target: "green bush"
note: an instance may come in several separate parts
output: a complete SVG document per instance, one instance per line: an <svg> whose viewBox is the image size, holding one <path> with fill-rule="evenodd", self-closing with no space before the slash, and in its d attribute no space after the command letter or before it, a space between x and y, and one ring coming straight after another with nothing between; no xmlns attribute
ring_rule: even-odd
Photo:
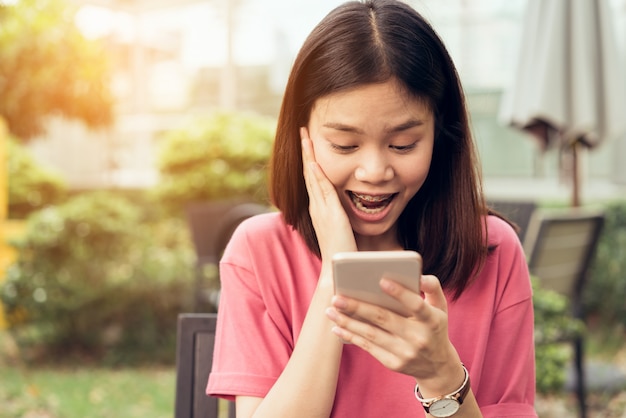
<svg viewBox="0 0 626 418"><path fill-rule="evenodd" d="M244 197L260 202L267 202L266 183L267 179L266 168L271 151L275 127L272 121L255 115L234 113L216 113L208 118L196 121L185 129L168 132L163 139L158 164L161 180L155 191L157 195L169 208L179 212L190 202L220 200Z"/></svg>
<svg viewBox="0 0 626 418"><path fill-rule="evenodd" d="M597 251L589 271L588 282L584 294L585 308L588 316L597 316L606 324L612 324L626 326L626 266L626 201L609 203L605 209L605 224L599 240Z"/></svg>
<svg viewBox="0 0 626 418"><path fill-rule="evenodd" d="M8 143L8 174L9 180L8 184L9 200L9 218L18 219L24 219L31 213L48 205L58 203L66 197L66 184L60 175L39 165L24 146L20 145L14 138L9 137Z"/></svg>
<svg viewBox="0 0 626 418"><path fill-rule="evenodd" d="M533 277L533 300L535 315L536 382L537 391L541 393L551 393L560 391L564 388L566 364L571 360L571 351L564 342L568 341L576 335L585 332L585 327L582 322L573 318L570 313L571 308L566 297L555 292L541 287L537 279Z"/></svg>
<svg viewBox="0 0 626 418"><path fill-rule="evenodd" d="M19 259L9 268L0 292L12 330L24 351L33 355L38 348L51 355L76 351L116 364L135 361L173 361L177 313L188 309L193 259L186 228L179 219L170 219L156 223L145 223L139 209L120 196L109 192L97 192L75 196L62 205L44 209L29 216L25 238L18 243Z"/></svg>

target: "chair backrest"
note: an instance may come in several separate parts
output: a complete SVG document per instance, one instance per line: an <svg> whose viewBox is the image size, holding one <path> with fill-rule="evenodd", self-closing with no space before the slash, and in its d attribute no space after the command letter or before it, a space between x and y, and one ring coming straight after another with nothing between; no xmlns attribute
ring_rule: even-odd
<svg viewBox="0 0 626 418"><path fill-rule="evenodd" d="M206 396L205 391L209 374L212 366L217 314L213 313L186 313L178 315L177 341L175 414L175 418L218 418L221 408L229 418L235 418L234 402L218 402L217 398Z"/></svg>
<svg viewBox="0 0 626 418"><path fill-rule="evenodd" d="M538 278L542 286L567 296L572 299L574 305L579 304L588 269L593 258L604 222L604 214L600 212L591 212L578 209L573 209L568 211L554 212L547 212L535 211L530 223L524 244L530 272Z"/></svg>
<svg viewBox="0 0 626 418"><path fill-rule="evenodd" d="M246 218L269 211L270 207L254 203L237 200L224 200L220 201L201 202L192 204L187 208L187 217L195 250L199 264L217 263L227 241L236 226Z"/></svg>
<svg viewBox="0 0 626 418"><path fill-rule="evenodd" d="M531 217L538 205L533 201L527 200L509 200L489 199L487 203L492 208L518 226L518 236L521 242L524 242L525 236L528 229Z"/></svg>
<svg viewBox="0 0 626 418"><path fill-rule="evenodd" d="M226 247L233 233L240 223L249 218L258 215L269 212L271 207L254 203L243 203L235 206L226 212L220 222L220 226L218 232L216 244L220 256Z"/></svg>
<svg viewBox="0 0 626 418"><path fill-rule="evenodd" d="M196 255L196 267L194 297L194 311L205 311L217 308L217 304L219 300L219 292L214 289L208 289L205 282L217 279L217 264L232 234L238 225L247 218L270 211L270 207L255 203L238 200L225 200L191 204L187 209L187 217L190 228ZM206 265L214 265L214 270L205 270ZM213 274L208 276L207 271ZM210 306L206 306L207 301Z"/></svg>

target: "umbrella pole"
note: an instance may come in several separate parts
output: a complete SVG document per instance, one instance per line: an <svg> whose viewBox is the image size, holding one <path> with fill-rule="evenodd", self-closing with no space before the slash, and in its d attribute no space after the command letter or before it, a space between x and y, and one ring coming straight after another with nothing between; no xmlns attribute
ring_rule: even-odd
<svg viewBox="0 0 626 418"><path fill-rule="evenodd" d="M580 207L580 180L579 165L578 144L578 140L573 140L571 147L572 159L571 163L572 175L572 188L571 207Z"/></svg>

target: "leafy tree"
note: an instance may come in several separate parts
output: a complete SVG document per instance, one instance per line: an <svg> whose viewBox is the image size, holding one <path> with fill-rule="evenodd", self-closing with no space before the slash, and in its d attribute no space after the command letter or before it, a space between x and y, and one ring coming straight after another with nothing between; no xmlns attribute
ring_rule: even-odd
<svg viewBox="0 0 626 418"><path fill-rule="evenodd" d="M244 113L218 112L193 122L186 127L168 132L164 135L160 149L158 164L161 180L155 190L157 196L164 205L175 212L179 212L188 204L194 202L239 198L243 197L263 203L267 203L266 186L266 169L270 156L275 130L275 121L254 114Z"/></svg>
<svg viewBox="0 0 626 418"><path fill-rule="evenodd" d="M536 377L536 384L538 392L546 394L557 392L563 389L566 377L565 372L567 363L570 359L571 351L567 343L577 336L584 335L586 328L584 323L570 315L570 308L567 297L553 291L540 286L538 278L532 277L533 291L533 300L535 319L535 347L537 376Z"/></svg>
<svg viewBox="0 0 626 418"><path fill-rule="evenodd" d="M66 198L67 186L62 177L57 173L40 165L23 145L19 144L15 137L10 136L7 138L8 172L9 179L8 188L9 218L24 219L31 213L48 205L57 203Z"/></svg>
<svg viewBox="0 0 626 418"><path fill-rule="evenodd" d="M94 128L110 125L113 119L113 97L109 87L109 70L102 45L86 39L80 32L74 22L75 10L62 0L21 0L11 5L0 5L0 113L6 120L10 131L24 141L43 132L43 123L46 116L59 115L85 122L89 127Z"/></svg>
<svg viewBox="0 0 626 418"><path fill-rule="evenodd" d="M29 361L48 359L63 360L72 351L114 364L125 362L171 361L175 342L176 314L189 309L193 253L183 221L174 219L149 220L144 209L122 194L108 190L74 195L59 205L52 205L31 214L27 220L24 236L13 243L19 250L18 260L8 268L5 281L0 284L0 297L11 331L25 359Z"/></svg>
<svg viewBox="0 0 626 418"><path fill-rule="evenodd" d="M606 204L604 211L605 223L598 244L597 250L589 273L588 284L583 295L585 304L586 314L591 318L601 319L604 324L610 324L618 329L626 328L626 305L624 301L626 297L626 259L625 255L626 243L626 201L620 200Z"/></svg>

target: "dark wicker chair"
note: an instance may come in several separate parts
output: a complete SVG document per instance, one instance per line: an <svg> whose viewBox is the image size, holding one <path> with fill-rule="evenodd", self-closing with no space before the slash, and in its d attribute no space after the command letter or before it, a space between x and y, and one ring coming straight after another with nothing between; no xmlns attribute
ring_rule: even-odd
<svg viewBox="0 0 626 418"><path fill-rule="evenodd" d="M207 289L205 269L206 265L213 265L216 277L211 277L217 281L217 265L224 249L236 227L244 220L252 216L270 211L268 206L247 202L231 200L203 202L190 205L187 209L187 216L196 255L196 276L194 298L194 311L207 311L217 307L219 293L214 290Z"/></svg>
<svg viewBox="0 0 626 418"><path fill-rule="evenodd" d="M235 418L235 410L233 402L222 401L206 395L205 391L212 364L217 314L211 313L201 314L180 314L178 318L177 341L176 376L175 418L218 418L221 409L222 415L226 413L228 418Z"/></svg>
<svg viewBox="0 0 626 418"><path fill-rule="evenodd" d="M604 214L600 212L591 212L573 209L568 211L554 212L546 212L536 211L531 219L524 243L524 249L526 253L530 272L537 277L541 286L566 296L571 302L572 315L578 319L583 320L582 294L587 280L587 273L595 252L604 222ZM573 337L575 384L575 389L581 417L586 417L586 393L584 369L584 334L578 333Z"/></svg>
<svg viewBox="0 0 626 418"><path fill-rule="evenodd" d="M524 241L531 217L537 206L534 201L520 200L521 201L513 200L505 200L491 199L487 202L489 206L515 224L518 228L518 236L521 242Z"/></svg>

